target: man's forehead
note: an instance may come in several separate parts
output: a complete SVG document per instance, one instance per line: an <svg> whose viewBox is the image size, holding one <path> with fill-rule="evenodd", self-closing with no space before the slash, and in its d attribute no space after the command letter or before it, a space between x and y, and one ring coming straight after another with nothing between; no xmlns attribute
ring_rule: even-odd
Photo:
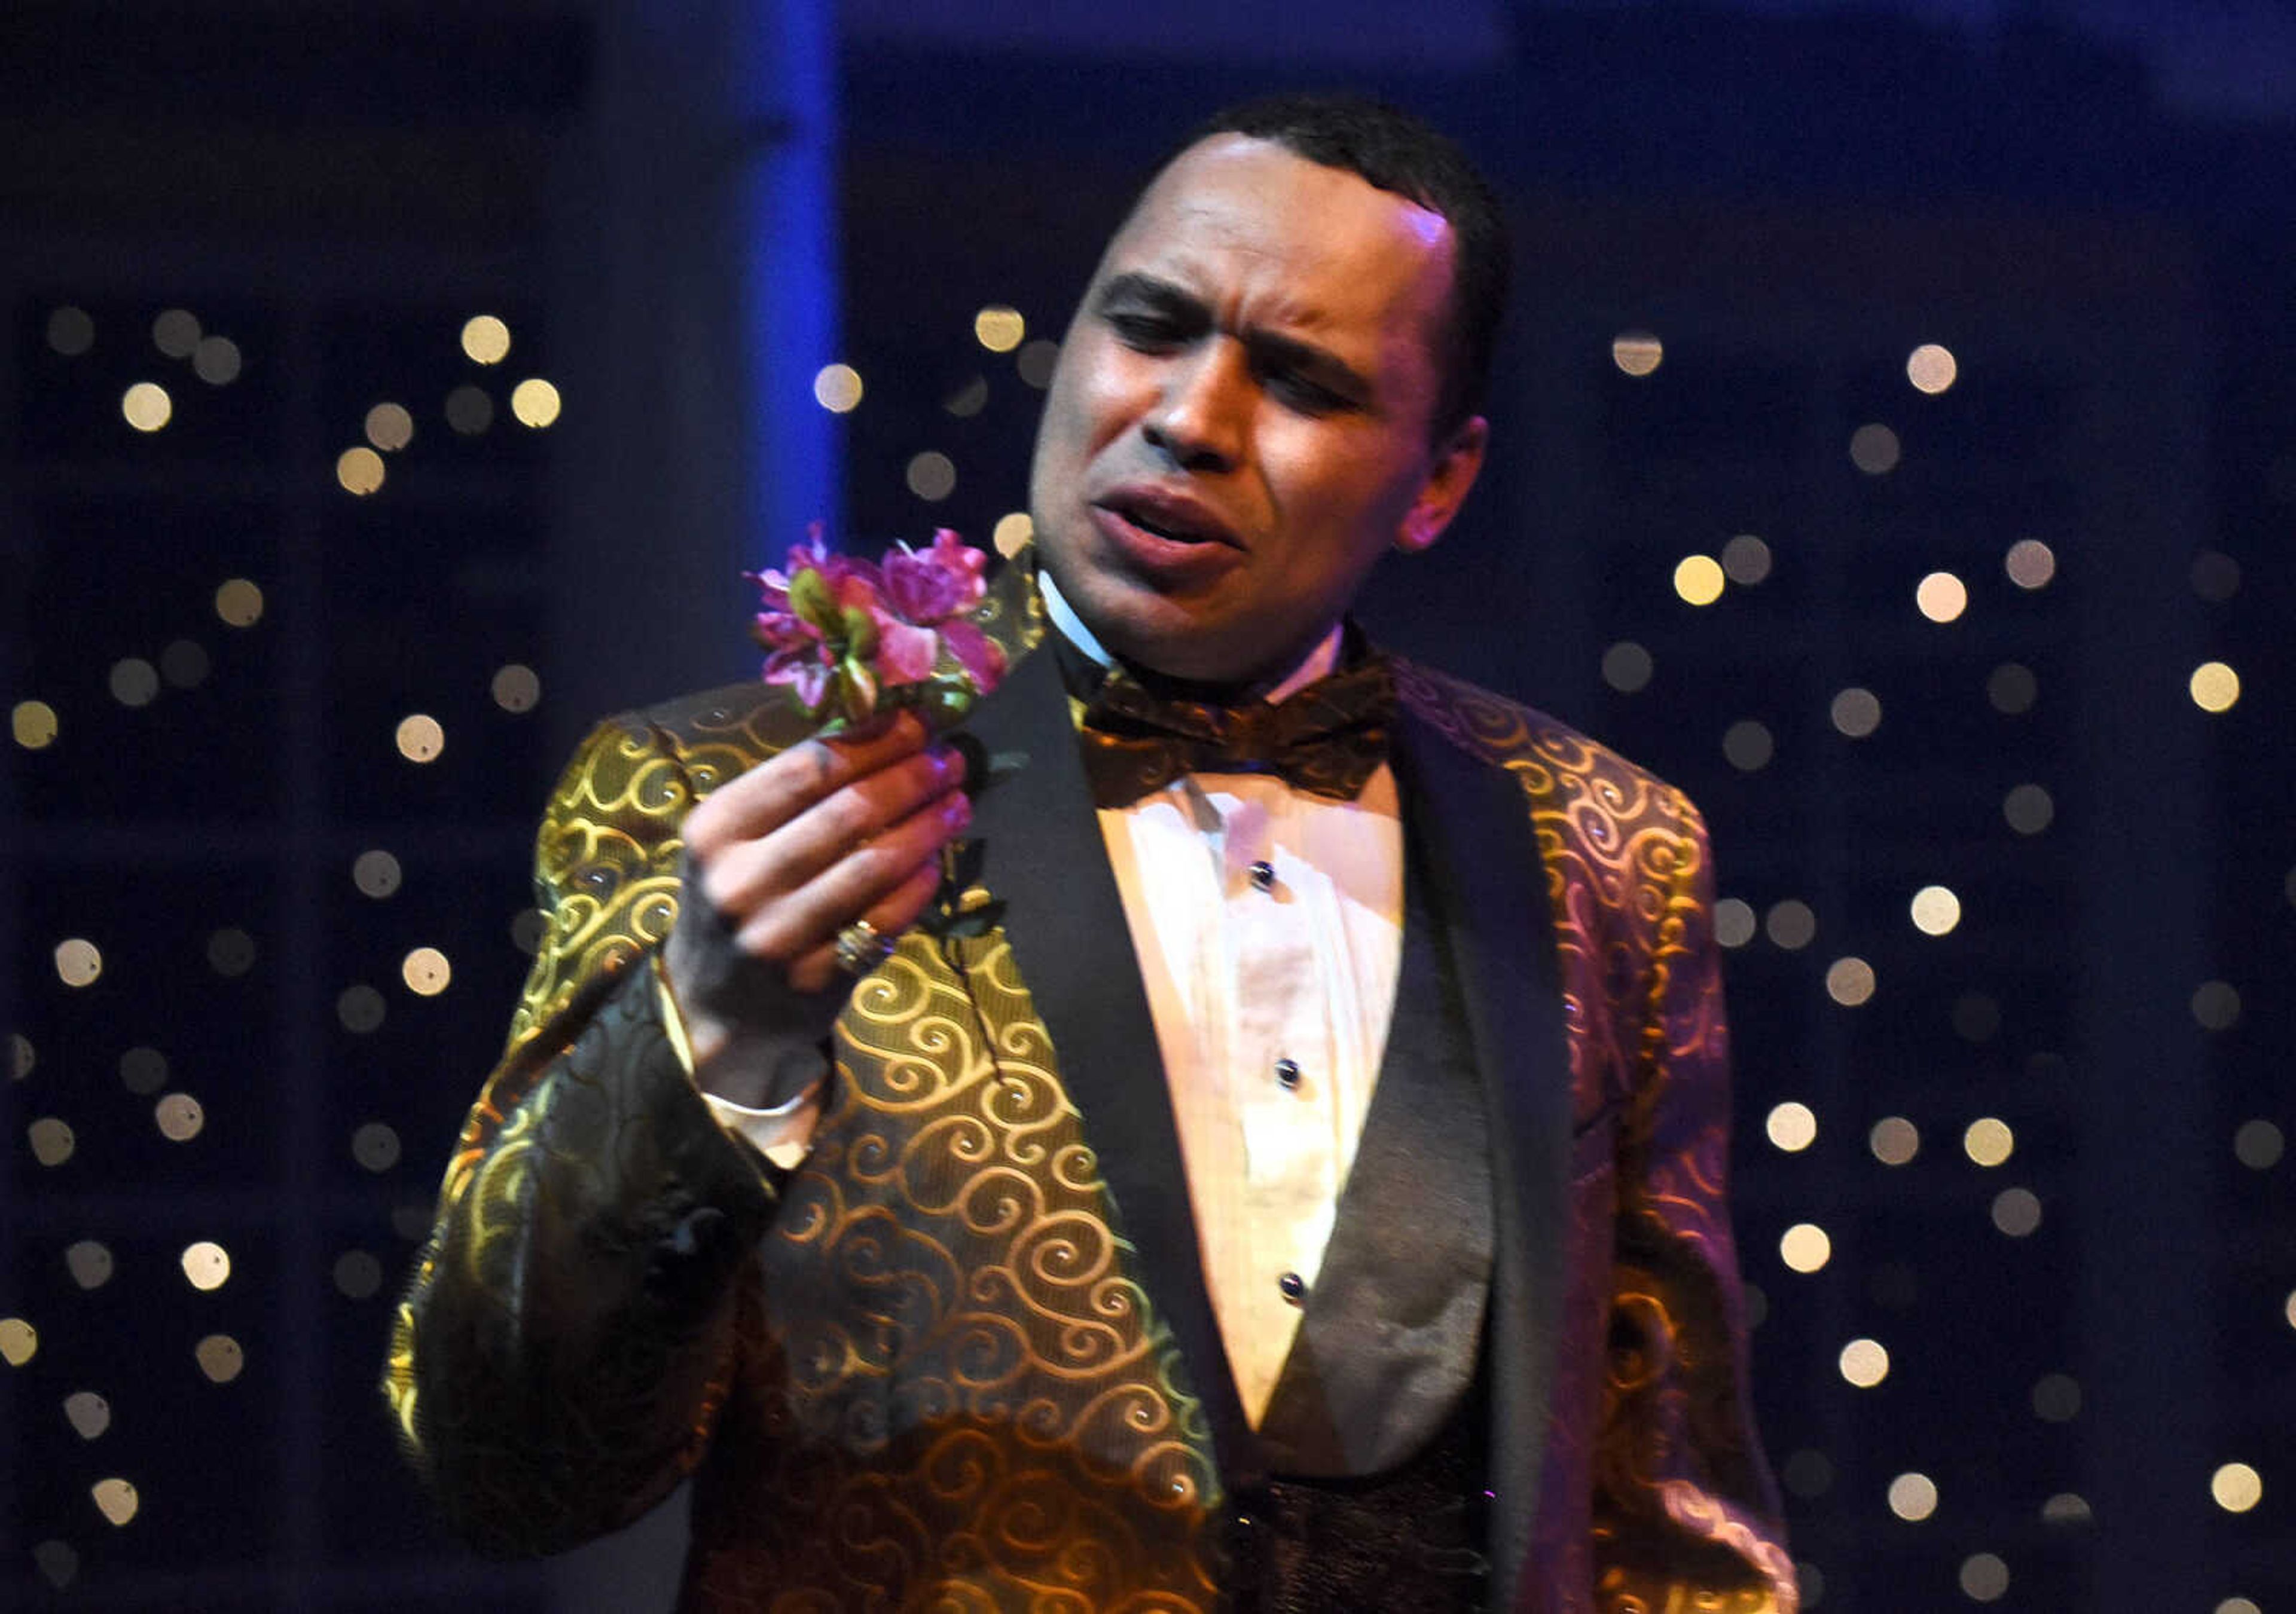
<svg viewBox="0 0 2296 1614"><path fill-rule="evenodd" d="M1447 288L1456 245L1450 223L1439 213L1398 193L1381 189L1350 170L1316 162L1272 140L1222 132L1182 151L1151 183L1109 244L1097 279L1146 270L1185 286L1210 269L1208 258L1232 250L1279 260L1287 267L1359 266L1398 290L1429 268L1439 271ZM1368 291L1369 285L1341 283L1329 290Z"/></svg>

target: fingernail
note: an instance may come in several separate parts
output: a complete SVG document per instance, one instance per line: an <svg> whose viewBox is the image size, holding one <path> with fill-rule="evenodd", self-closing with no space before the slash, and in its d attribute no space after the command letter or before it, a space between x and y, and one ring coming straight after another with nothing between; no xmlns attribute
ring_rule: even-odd
<svg viewBox="0 0 2296 1614"><path fill-rule="evenodd" d="M960 792L952 795L944 804L941 810L945 820L952 828L961 828L969 823L973 814L970 799Z"/></svg>
<svg viewBox="0 0 2296 1614"><path fill-rule="evenodd" d="M964 766L964 758L955 749L944 743L932 748L937 778L946 784L961 777Z"/></svg>

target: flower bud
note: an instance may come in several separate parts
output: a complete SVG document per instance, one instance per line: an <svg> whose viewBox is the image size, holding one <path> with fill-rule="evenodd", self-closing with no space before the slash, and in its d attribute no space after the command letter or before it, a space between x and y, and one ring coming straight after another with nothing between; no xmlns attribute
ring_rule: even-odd
<svg viewBox="0 0 2296 1614"><path fill-rule="evenodd" d="M843 635L854 657L865 660L875 655L879 645L879 635L875 620L870 611L863 606L849 605L843 608L841 625Z"/></svg>
<svg viewBox="0 0 2296 1614"><path fill-rule="evenodd" d="M839 626L839 613L824 578L819 570L807 567L791 576L788 593L791 608L796 614L826 632L834 632Z"/></svg>

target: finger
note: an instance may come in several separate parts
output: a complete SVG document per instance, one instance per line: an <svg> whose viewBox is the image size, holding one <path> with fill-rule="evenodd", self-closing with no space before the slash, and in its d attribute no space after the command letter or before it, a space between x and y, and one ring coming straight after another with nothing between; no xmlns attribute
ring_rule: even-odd
<svg viewBox="0 0 2296 1614"><path fill-rule="evenodd" d="M861 916L881 937L896 938L912 925L930 905L940 881L937 860L923 866ZM789 979L795 990L810 993L820 992L847 979L846 971L836 961L833 935L829 943L813 948L789 967Z"/></svg>
<svg viewBox="0 0 2296 1614"><path fill-rule="evenodd" d="M683 832L688 849L705 864L726 846L767 833L856 778L878 770L922 749L929 736L922 722L906 710L880 730L864 736L809 739L744 772L697 804L685 818Z"/></svg>
<svg viewBox="0 0 2296 1614"><path fill-rule="evenodd" d="M831 941L839 930L922 873L937 874L939 851L971 821L971 804L961 792L952 791L922 807L831 866L800 889L758 909L739 930L736 945L751 955L787 963Z"/></svg>
<svg viewBox="0 0 2296 1614"><path fill-rule="evenodd" d="M935 746L852 781L767 835L726 846L703 868L703 893L719 912L738 922L806 885L857 848L955 790L964 774L964 761L950 749Z"/></svg>

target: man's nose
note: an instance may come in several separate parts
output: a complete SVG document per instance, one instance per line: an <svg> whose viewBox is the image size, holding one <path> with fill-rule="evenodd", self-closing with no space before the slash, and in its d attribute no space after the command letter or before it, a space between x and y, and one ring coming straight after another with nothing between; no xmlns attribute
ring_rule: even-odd
<svg viewBox="0 0 2296 1614"><path fill-rule="evenodd" d="M1148 440L1183 469L1209 472L1232 469L1241 462L1251 398L1251 377L1240 343L1216 337L1174 362L1166 374L1160 397L1143 425Z"/></svg>

